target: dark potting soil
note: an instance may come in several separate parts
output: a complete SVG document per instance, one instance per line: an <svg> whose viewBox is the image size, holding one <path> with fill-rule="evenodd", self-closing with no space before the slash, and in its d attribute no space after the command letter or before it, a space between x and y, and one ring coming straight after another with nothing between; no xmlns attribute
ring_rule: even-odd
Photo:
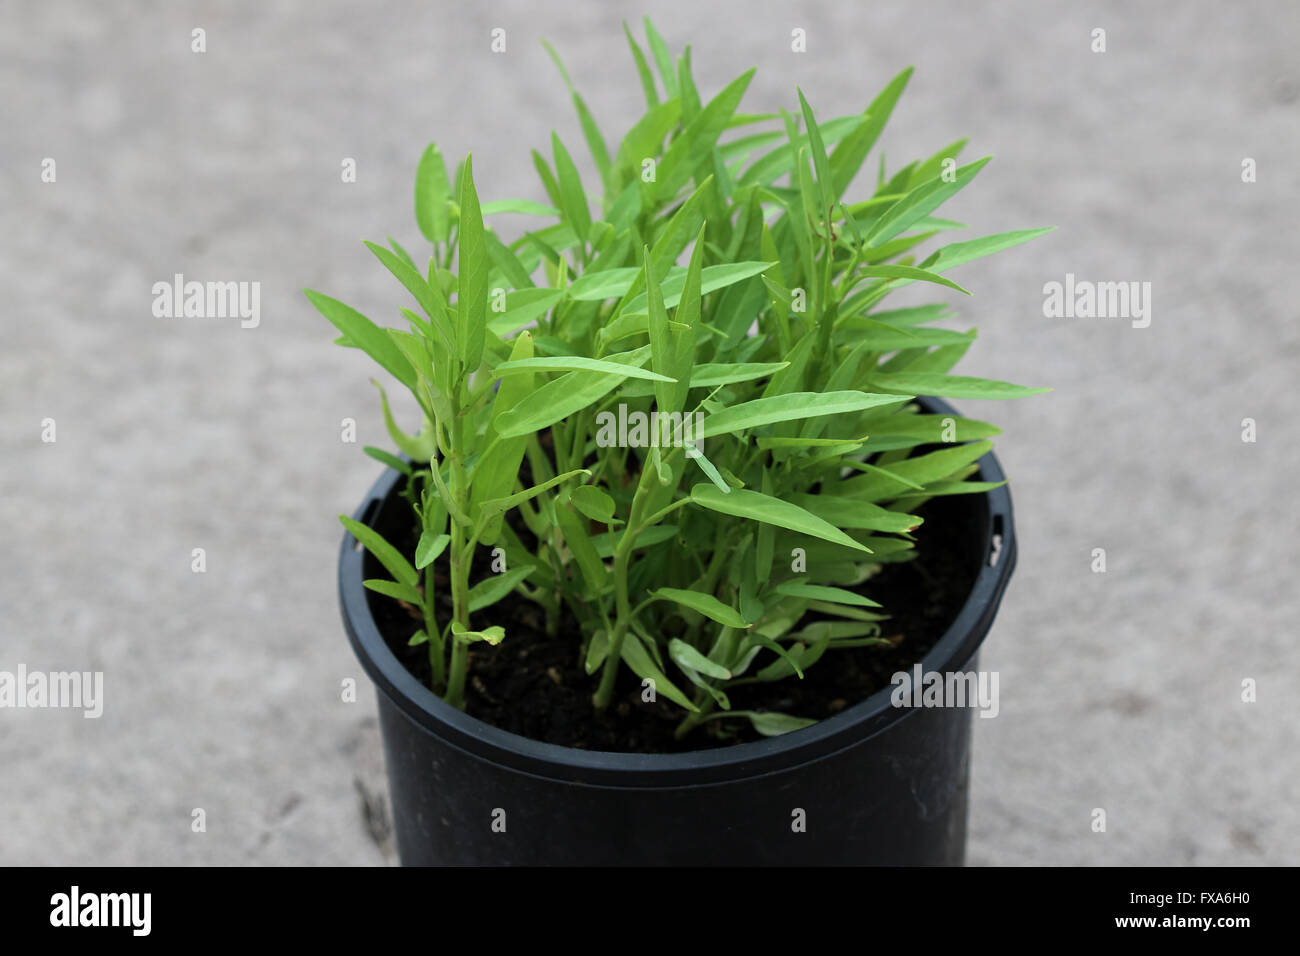
<svg viewBox="0 0 1300 956"><path fill-rule="evenodd" d="M506 639L496 647L481 643L471 646L465 711L477 719L522 736L559 745L599 751L665 753L709 748L762 739L745 719L708 721L678 742L673 735L685 712L663 698L653 703L642 702L640 680L627 668L621 669L614 702L604 717L596 717L590 701L600 674L587 675L580 659L579 625L569 614L560 622L559 637L547 638L543 610L514 592L471 622L481 628L497 622L506 628ZM933 498L917 513L926 519L915 534L917 558L889 564L856 590L885 606L881 634L891 643L828 652L799 679L742 686L728 692L733 709L768 710L817 719L828 718L889 685L892 674L909 670L936 644L957 615L976 578L979 559L975 536L978 504L974 495ZM408 640L424 623L417 609L370 592L370 609L386 643L405 667L427 687L432 679L427 646L409 647ZM376 514L375 527L408 557L415 552L416 537L405 502L393 497ZM451 617L444 556L438 563L440 618ZM487 549L481 549L470 579L479 581L490 573ZM366 554L366 577L387 577L371 555ZM527 544L531 536L522 525L515 528ZM687 693L693 688L684 680L680 684Z"/></svg>

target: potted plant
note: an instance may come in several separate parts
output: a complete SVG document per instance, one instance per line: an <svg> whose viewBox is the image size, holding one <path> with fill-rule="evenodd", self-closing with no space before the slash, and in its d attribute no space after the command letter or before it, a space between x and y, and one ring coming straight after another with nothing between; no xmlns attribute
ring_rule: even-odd
<svg viewBox="0 0 1300 956"><path fill-rule="evenodd" d="M569 84L600 186L584 183L566 146L553 135L550 158L532 153L548 201L479 202L471 157L450 173L437 146L427 148L416 172L415 214L431 255L366 243L412 297L401 328L380 327L340 301L308 289L309 300L340 330L339 344L361 349L412 395L423 423L403 431L380 384L384 421L400 454L366 448L388 468L346 526L338 578L345 628L378 693L397 839L403 863L955 863L963 858L971 708L921 692L932 676L970 674L1015 562L1011 503L989 441L997 427L959 415L943 398L1015 398L1043 390L949 374L976 334L933 327L952 313L944 303L883 308L888 293L918 281L965 293L944 274L954 266L1028 240L1045 230L1010 232L918 253L921 244L958 224L935 216L940 205L974 178L988 159L957 165L961 141L890 173L881 157L873 192L848 193L911 74L904 70L860 114L820 122L800 92L797 112L740 113L751 70L705 102L693 83L689 49L675 60L647 20L648 55L627 32L647 108L613 150ZM501 212L537 217L540 224L509 243L484 223Z"/></svg>

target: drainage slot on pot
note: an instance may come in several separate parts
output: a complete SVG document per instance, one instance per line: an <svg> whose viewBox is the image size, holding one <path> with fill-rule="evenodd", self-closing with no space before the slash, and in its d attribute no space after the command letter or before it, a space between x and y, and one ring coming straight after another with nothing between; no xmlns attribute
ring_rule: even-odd
<svg viewBox="0 0 1300 956"><path fill-rule="evenodd" d="M989 567L996 567L999 559L1002 548L1002 541L1003 519L1003 515L994 515L993 520L991 542L991 550L989 556L988 563Z"/></svg>

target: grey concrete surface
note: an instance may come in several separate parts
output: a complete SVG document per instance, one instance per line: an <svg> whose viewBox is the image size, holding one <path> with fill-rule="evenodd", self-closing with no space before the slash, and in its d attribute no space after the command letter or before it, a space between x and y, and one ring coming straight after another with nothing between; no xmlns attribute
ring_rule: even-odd
<svg viewBox="0 0 1300 956"><path fill-rule="evenodd" d="M1299 351L1300 27L1295 3L646 3L160 3L45 2L0 7L0 449L0 670L102 670L105 713L0 709L0 864L383 864L383 776L371 689L345 643L335 605L336 512L352 510L377 468L339 434L341 418L357 419L360 443L386 444L366 361L340 348L298 290L319 287L376 316L392 316L402 294L359 244L388 235L416 243L410 200L415 159L430 139L454 156L472 149L483 195L539 197L528 155L555 128L580 152L577 120L539 41L553 41L607 133L621 132L640 95L619 26L648 8L675 49L689 40L700 86L707 94L751 64L760 67L746 106L792 105L797 83L823 116L857 111L902 66L918 68L882 144L891 161L927 154L963 134L996 161L946 211L977 234L1051 223L1061 228L1028 247L960 269L962 322L981 329L964 371L1055 387L1050 395L1016 403L958 403L1006 427L998 446L1016 501L1022 561L981 663L1001 674L1001 715L976 722L969 859L976 864L1275 864L1300 862L1296 621L1298 427L1293 403ZM261 282L261 323L153 317L151 285L180 272L188 278ZM1153 321L1044 318L1043 285L1069 273L1086 280L1151 282ZM507 29L507 53L489 52L489 30ZM790 52L792 28L807 29L808 53ZM206 29L207 53L191 53L192 28ZM192 549L206 549L206 573L191 572ZM1107 52L1091 51L1093 28L1106 29ZM357 182L340 181L345 157L356 159ZM346 678L360 684L356 703L340 700ZM1242 442L1242 419L1257 422L1258 441ZM1241 181L1244 158L1256 160L1257 182ZM57 182L42 182L43 159L56 160ZM1242 680L1257 681L1257 701L1242 702ZM1092 571L1094 548L1106 549L1107 572ZM1106 832L1092 831L1094 807L1107 811ZM41 441L45 418L55 419L57 442Z"/></svg>

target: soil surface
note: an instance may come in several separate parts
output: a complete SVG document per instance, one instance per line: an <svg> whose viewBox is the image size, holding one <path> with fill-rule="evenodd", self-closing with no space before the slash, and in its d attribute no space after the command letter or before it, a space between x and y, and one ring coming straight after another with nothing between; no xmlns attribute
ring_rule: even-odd
<svg viewBox="0 0 1300 956"><path fill-rule="evenodd" d="M473 626L501 623L508 635L496 648L482 643L472 646L466 694L466 713L495 726L535 740L590 750L650 753L681 752L763 739L745 719L709 721L678 742L673 733L685 712L664 698L651 704L641 701L639 678L623 667L612 706L602 719L595 715L590 701L600 672L588 677L580 660L579 626L570 614L562 620L558 638L546 637L542 609L514 592L493 606L490 622L475 618ZM933 499L917 512L926 520L916 532L916 559L889 564L856 590L883 605L882 635L890 644L830 651L805 672L805 677L739 687L728 692L733 709L769 710L818 719L829 717L888 685L892 674L910 669L935 645L958 614L978 571L979 555L976 530L977 496L962 495ZM432 675L426 646L408 647L409 637L423 625L419 610L371 592L370 609L387 644L404 666L427 686ZM380 510L374 526L408 557L414 554L416 535L404 501L391 497ZM370 554L366 554L366 577L387 577ZM472 582L490 573L484 548L482 566L471 569ZM439 586L439 598L447 617L451 612L447 587ZM440 586L446 578L445 555L438 574ZM517 528L526 545L531 537L524 527ZM810 613L805 623L821 617Z"/></svg>

